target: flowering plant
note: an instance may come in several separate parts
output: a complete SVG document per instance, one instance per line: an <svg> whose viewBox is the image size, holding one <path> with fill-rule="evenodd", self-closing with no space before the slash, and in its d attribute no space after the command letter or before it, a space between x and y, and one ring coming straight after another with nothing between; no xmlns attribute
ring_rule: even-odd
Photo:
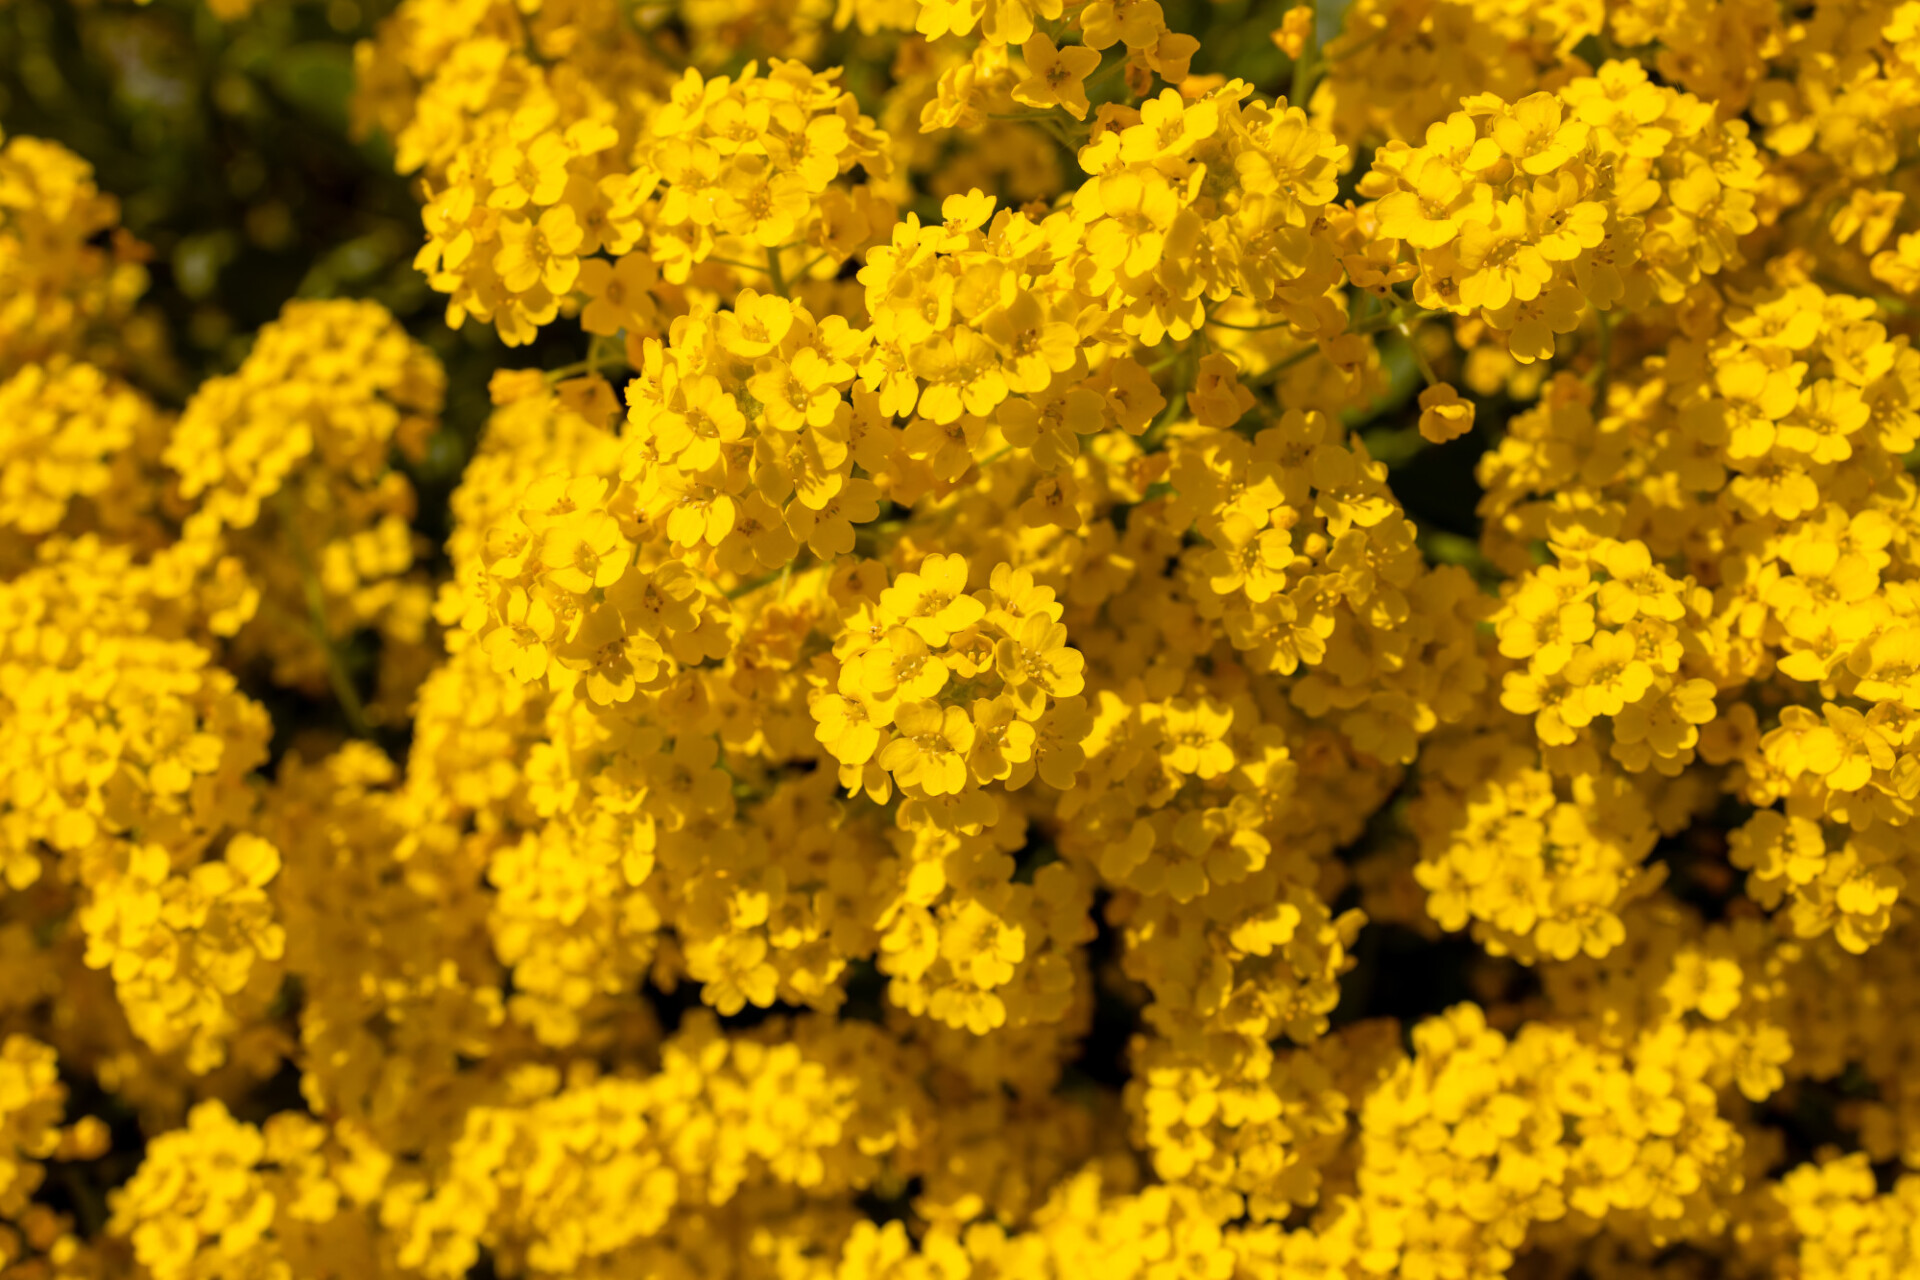
<svg viewBox="0 0 1920 1280"><path fill-rule="evenodd" d="M1920 3L1910 0L1176 2L1166 0L396 0L212 0L210 9L16 1L0 158L0 1149L0 1279L620 1277L861 1280L1908 1276L1920 1265L1920 925L1906 889L1920 862L1920 205ZM192 29L218 111L309 139L228 180L267 193L239 221L181 230L184 187L108 189L85 111L33 116L73 51ZM323 153L360 176L338 214L275 195ZM254 251L304 265L255 326L234 260ZM363 228L335 253L310 248L331 216Z"/></svg>

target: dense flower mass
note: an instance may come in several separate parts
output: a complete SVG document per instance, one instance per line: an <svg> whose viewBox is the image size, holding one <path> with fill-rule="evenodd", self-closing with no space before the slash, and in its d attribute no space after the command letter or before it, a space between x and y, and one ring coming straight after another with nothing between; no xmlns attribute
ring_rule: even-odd
<svg viewBox="0 0 1920 1280"><path fill-rule="evenodd" d="M1920 1264L1920 349L1920 3L1063 0L401 0L368 6L342 153L408 180L407 292L355 297L335 255L195 385L157 290L204 298L191 239L159 271L84 149L7 128L0 156L0 1280L614 1280L1489 1280L1509 1276L1896 1280ZM191 18L202 42L293 28L309 0L220 0Z"/></svg>

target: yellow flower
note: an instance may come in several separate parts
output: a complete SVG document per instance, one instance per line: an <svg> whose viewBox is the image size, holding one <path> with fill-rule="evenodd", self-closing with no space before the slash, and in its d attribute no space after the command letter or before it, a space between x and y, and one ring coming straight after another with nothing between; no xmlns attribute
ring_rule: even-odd
<svg viewBox="0 0 1920 1280"><path fill-rule="evenodd" d="M1638 702L1652 686L1654 675L1651 667L1641 657L1634 637L1625 631L1598 631L1590 643L1575 647L1561 674L1575 692L1562 707L1561 715L1571 727L1581 727L1594 717L1618 715L1626 705Z"/></svg>
<svg viewBox="0 0 1920 1280"><path fill-rule="evenodd" d="M581 510L570 513L545 533L540 555L548 580L563 590L582 594L614 584L628 569L632 549L620 532L618 521L605 510Z"/></svg>
<svg viewBox="0 0 1920 1280"><path fill-rule="evenodd" d="M969 566L963 556L935 554L923 558L918 571L901 574L878 598L881 615L889 625L903 625L932 647L944 646L952 634L975 623L985 616L986 606L965 592Z"/></svg>
<svg viewBox="0 0 1920 1280"><path fill-rule="evenodd" d="M1009 780L1019 766L1026 765L1033 760L1037 735L1034 726L1021 716L1012 698L978 699L971 710L976 736L969 764L976 782L983 786L991 782Z"/></svg>
<svg viewBox="0 0 1920 1280"><path fill-rule="evenodd" d="M1271 31L1271 38L1276 46L1291 59L1300 58L1312 33L1315 20L1315 8L1311 5L1296 5L1282 13L1281 26Z"/></svg>
<svg viewBox="0 0 1920 1280"><path fill-rule="evenodd" d="M932 797L960 791L967 784L966 754L971 750L975 735L974 723L964 709L927 702L910 702L901 704L894 716L895 736L879 752L877 760L904 787L916 787Z"/></svg>
<svg viewBox="0 0 1920 1280"><path fill-rule="evenodd" d="M493 261L505 287L517 293L529 292L538 284L556 297L571 291L581 266L575 254L585 237L570 205L557 205L542 212L536 220L509 218L502 222L500 233L502 246Z"/></svg>
<svg viewBox="0 0 1920 1280"><path fill-rule="evenodd" d="M555 205L564 193L568 178L568 165L574 154L557 131L540 133L524 146L510 144L499 149L492 157L487 176L493 188L486 201L491 209L518 210L530 203L543 207Z"/></svg>
<svg viewBox="0 0 1920 1280"><path fill-rule="evenodd" d="M853 551L856 541L855 526L868 524L879 516L880 491L871 481L856 478L846 482L839 491L816 511L799 501L789 505L785 514L795 536L805 540L814 554L826 561Z"/></svg>
<svg viewBox="0 0 1920 1280"><path fill-rule="evenodd" d="M1044 697L1061 698L1077 695L1086 687L1082 674L1086 660L1080 652L1067 646L1067 629L1042 612L1024 618L1014 633L1000 640L995 647L995 668L1027 719L1037 718L1044 706Z"/></svg>
<svg viewBox="0 0 1920 1280"><path fill-rule="evenodd" d="M1473 427L1475 412L1473 403L1461 400L1450 384L1441 383L1423 389L1417 399L1420 411L1418 429L1422 437L1431 443L1442 444L1467 433Z"/></svg>
<svg viewBox="0 0 1920 1280"><path fill-rule="evenodd" d="M898 696L909 701L926 701L935 697L949 680L949 668L920 635L905 627L897 627L855 661L842 669L839 685L843 692Z"/></svg>
<svg viewBox="0 0 1920 1280"><path fill-rule="evenodd" d="M1153 0L1094 0L1082 11L1079 19L1087 44L1093 49L1106 49L1118 41L1124 41L1130 50L1154 45L1165 28L1162 7Z"/></svg>
<svg viewBox="0 0 1920 1280"><path fill-rule="evenodd" d="M1013 99L1026 105L1042 109L1056 105L1062 106L1077 120L1084 119L1090 105L1082 83L1100 64L1101 56L1092 49L1081 46L1057 47L1047 34L1038 31L1021 46L1027 74L1012 90Z"/></svg>
<svg viewBox="0 0 1920 1280"><path fill-rule="evenodd" d="M591 300L581 313L581 326L589 333L610 336L624 331L639 333L651 332L657 325L658 307L651 293L659 281L659 273L653 261L643 253L628 253L611 263L599 257L583 261L576 287Z"/></svg>
<svg viewBox="0 0 1920 1280"><path fill-rule="evenodd" d="M1233 710L1203 699L1195 704L1177 700L1167 704L1161 714L1161 734L1160 757L1167 768L1177 773L1192 774L1202 779L1213 778L1231 768L1236 760L1231 746L1224 739L1233 721Z"/></svg>
<svg viewBox="0 0 1920 1280"><path fill-rule="evenodd" d="M816 739L844 764L862 764L874 757L887 737L885 730L892 713L891 703L863 695L821 692L812 701L812 713L817 722Z"/></svg>
<svg viewBox="0 0 1920 1280"><path fill-rule="evenodd" d="M1152 169L1144 173L1122 168L1097 179L1097 211L1101 216L1087 232L1087 251L1095 264L1133 276L1145 275L1160 263L1170 227L1179 209L1179 201L1165 177Z"/></svg>

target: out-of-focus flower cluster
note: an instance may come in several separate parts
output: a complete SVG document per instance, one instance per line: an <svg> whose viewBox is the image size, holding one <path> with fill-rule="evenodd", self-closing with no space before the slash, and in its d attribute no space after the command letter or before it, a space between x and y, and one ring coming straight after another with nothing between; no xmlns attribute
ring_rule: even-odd
<svg viewBox="0 0 1920 1280"><path fill-rule="evenodd" d="M752 1280L1489 1280L1498 1276L1892 1278L1920 1270L1920 612L1920 146L1920 2L1516 4L1447 0L1230 7L1277 48L1253 84L1154 0L698 0L403 0L356 51L355 128L382 135L422 198L419 267L453 328L491 326L506 350L444 530L412 477L452 425L442 364L377 302L293 299L232 368L177 400L158 388L145 256L82 156L30 136L0 142L0 1278L718 1277ZM1472 472L1475 537L1441 524L1424 475ZM88 1170L131 1141L139 1156L102 1196ZM572 342L578 361L542 369L516 352Z"/></svg>

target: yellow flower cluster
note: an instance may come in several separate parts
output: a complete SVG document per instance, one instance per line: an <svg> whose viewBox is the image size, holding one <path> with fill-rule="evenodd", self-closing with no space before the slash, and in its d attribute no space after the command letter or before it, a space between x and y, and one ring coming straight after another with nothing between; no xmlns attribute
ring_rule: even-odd
<svg viewBox="0 0 1920 1280"><path fill-rule="evenodd" d="M377 630L395 648L423 645L429 621L430 589L415 573L414 490L397 461L421 457L436 426L445 382L438 362L376 303L296 301L264 329L237 373L203 383L174 424L161 459L177 478L174 492L191 506L172 552L211 580L225 607L208 620L216 634L236 636L236 660L265 657L283 685L325 686L330 645L363 629Z"/></svg>
<svg viewBox="0 0 1920 1280"><path fill-rule="evenodd" d="M1423 146L1392 141L1378 152L1359 190L1378 199L1373 209L1380 238L1400 241L1413 253L1412 297L1423 307L1477 317L1507 340L1514 358L1528 363L1554 355L1556 336L1577 330L1584 310L1643 306L1649 295L1676 302L1704 276L1739 264L1738 237L1756 229L1753 192L1764 170L1742 122L1717 123L1712 104L1652 83L1637 63L1609 62L1593 77L1576 78L1554 93L1538 91L1510 104L1492 93L1463 97L1462 108L1427 129Z"/></svg>
<svg viewBox="0 0 1920 1280"><path fill-rule="evenodd" d="M400 0L356 52L355 126L385 136L422 202L418 270L460 338L363 300L296 298L195 389L178 387L135 243L83 159L50 140L0 139L0 1280L715 1276L754 1280L1483 1280L1519 1276L1902 1277L1920 1267L1920 820L1920 178L1920 2L1406 0L1199 6L1140 0ZM449 498L427 462L471 452Z"/></svg>
<svg viewBox="0 0 1920 1280"><path fill-rule="evenodd" d="M144 1274L174 1280L211 1274L301 1275L318 1273L331 1266L378 1266L364 1213L356 1213L360 1198L379 1189L388 1157L303 1115L281 1112L259 1127L235 1119L216 1098L194 1106L182 1127L155 1138L136 1176L112 1194L111 1232L129 1239L133 1258Z"/></svg>
<svg viewBox="0 0 1920 1280"><path fill-rule="evenodd" d="M31 562L33 540L56 531L105 533L117 542L155 543L163 536L151 521L160 496L154 475L159 452L169 430L169 420L141 393L89 363L63 363L57 366L25 364L0 387L0 418L6 434L0 464L0 551L16 574Z"/></svg>
<svg viewBox="0 0 1920 1280"><path fill-rule="evenodd" d="M267 757L268 718L205 647L189 639L166 638L150 579L160 576L90 536L71 546L47 543L40 563L0 588L0 615L7 619L7 647L0 655L0 701L9 729L0 766L5 785L5 882L16 895L46 878L73 896L67 907L86 940L85 963L111 972L134 1032L160 1050L186 1045L201 1070L220 1061L225 1037L272 1002L284 938L263 887L278 871L279 854L246 827L256 803L248 777Z"/></svg>
<svg viewBox="0 0 1920 1280"><path fill-rule="evenodd" d="M1790 900L1794 933L1806 938L1832 929L1845 947L1862 951L1886 930L1903 881L1912 793L1900 752L1911 740L1911 703L1903 691L1901 563L1914 496L1900 459L1914 447L1917 357L1876 318L1872 304L1799 283L1772 286L1699 316L1692 332L1614 381L1605 415L1597 417L1590 389L1562 379L1482 464L1487 510L1510 562L1544 541L1550 561L1518 578L1496 619L1502 657L1527 664L1503 676L1502 707L1531 718L1542 759L1599 764L1602 754L1627 772L1663 774L1670 829L1713 800L1693 762L1736 770L1729 785L1757 811L1732 837L1730 856L1764 906Z"/></svg>
<svg viewBox="0 0 1920 1280"><path fill-rule="evenodd" d="M143 248L120 231L118 201L97 189L90 164L67 149L44 139L0 134L0 365L10 376L25 364L61 356L104 363L136 363L152 356L159 332L134 310L147 285Z"/></svg>

